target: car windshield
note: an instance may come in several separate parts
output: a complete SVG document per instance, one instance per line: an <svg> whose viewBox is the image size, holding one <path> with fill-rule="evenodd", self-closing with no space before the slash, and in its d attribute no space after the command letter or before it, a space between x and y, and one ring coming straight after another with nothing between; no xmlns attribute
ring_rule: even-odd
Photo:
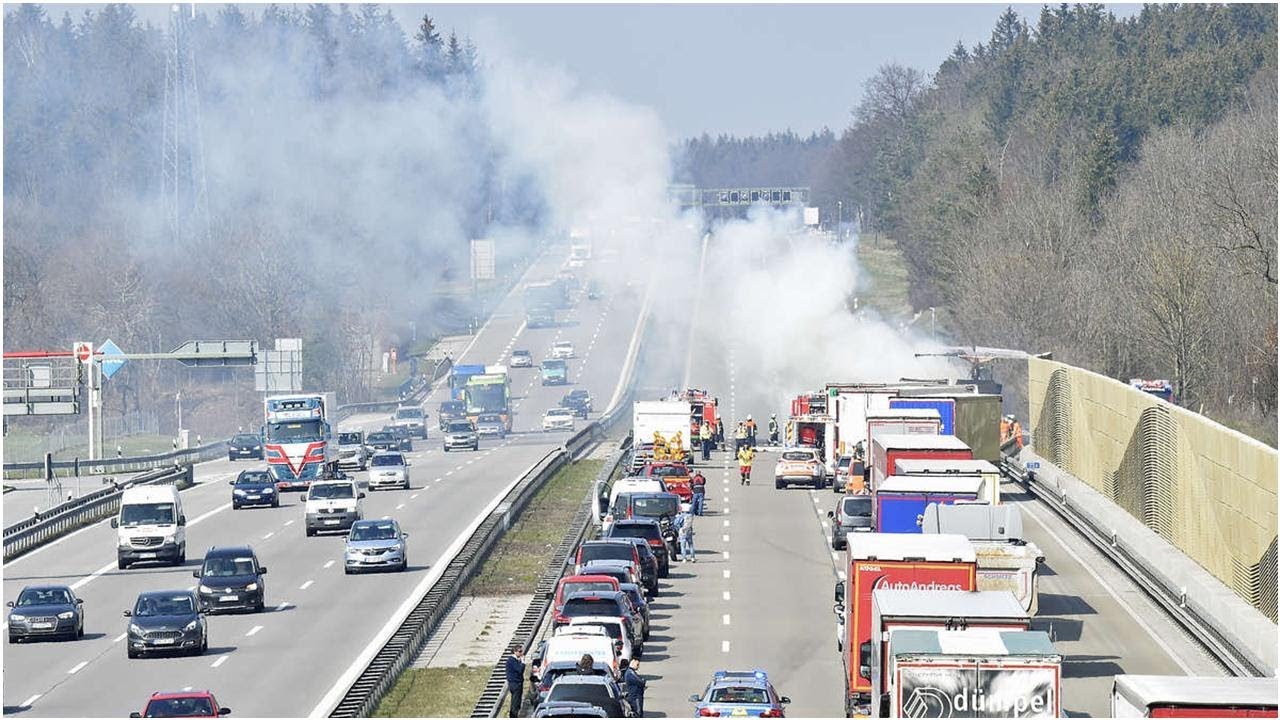
<svg viewBox="0 0 1280 720"><path fill-rule="evenodd" d="M714 703L740 703L763 704L768 702L767 692L763 688L747 687L721 687L712 690L710 701Z"/></svg>
<svg viewBox="0 0 1280 720"><path fill-rule="evenodd" d="M813 456L811 452L797 451L791 451L782 453L782 459L788 461L809 461L813 460Z"/></svg>
<svg viewBox="0 0 1280 720"><path fill-rule="evenodd" d="M513 357L526 357L530 356L530 352L527 350L515 350L513 353Z"/></svg>
<svg viewBox="0 0 1280 720"><path fill-rule="evenodd" d="M272 482L271 475L266 471L256 470L254 471L245 471L241 472L236 481L237 484L259 484Z"/></svg>
<svg viewBox="0 0 1280 720"><path fill-rule="evenodd" d="M558 683L551 688L547 701L579 701L601 706L612 703L613 699L606 685L602 683Z"/></svg>
<svg viewBox="0 0 1280 720"><path fill-rule="evenodd" d="M659 466L651 468L650 476L659 477L675 477L688 476L688 470L675 466Z"/></svg>
<svg viewBox="0 0 1280 720"><path fill-rule="evenodd" d="M615 525L610 529L609 537L630 538L639 538L646 539L660 537L660 531L656 526L650 525L632 525Z"/></svg>
<svg viewBox="0 0 1280 720"><path fill-rule="evenodd" d="M390 540L397 539L398 533L394 524L389 522L378 522L380 523L357 524L351 529L348 540L353 541Z"/></svg>
<svg viewBox="0 0 1280 720"><path fill-rule="evenodd" d="M502 421L500 415L490 414L480 415L477 422L486 423L499 423Z"/></svg>
<svg viewBox="0 0 1280 720"><path fill-rule="evenodd" d="M572 343L567 341L557 341L554 346L559 349L566 349L572 347Z"/></svg>
<svg viewBox="0 0 1280 720"><path fill-rule="evenodd" d="M309 498L314 499L349 499L355 497L352 485L345 483L323 484L311 484L309 492Z"/></svg>
<svg viewBox="0 0 1280 720"><path fill-rule="evenodd" d="M185 697L183 698L168 698L152 700L148 703L144 717L153 718L192 717L208 717L214 715L212 704L208 697Z"/></svg>
<svg viewBox="0 0 1280 720"><path fill-rule="evenodd" d="M623 560L630 561L634 559L635 548L630 544L624 545L620 543L601 543L599 544L585 544L581 546L581 562L585 563L595 560Z"/></svg>
<svg viewBox="0 0 1280 720"><path fill-rule="evenodd" d="M567 367L567 365L564 360L546 360L542 362L542 367L545 369L563 369Z"/></svg>
<svg viewBox="0 0 1280 720"><path fill-rule="evenodd" d="M668 498L634 498L633 503L633 514L654 517L665 515L675 516L678 512L678 497Z"/></svg>
<svg viewBox="0 0 1280 720"><path fill-rule="evenodd" d="M69 591L61 588L47 589L28 589L22 591L16 603L18 607L37 605L68 604L72 603Z"/></svg>
<svg viewBox="0 0 1280 720"><path fill-rule="evenodd" d="M567 409L563 408L556 408L548 411L547 414L548 417L564 417L571 416L571 412Z"/></svg>
<svg viewBox="0 0 1280 720"><path fill-rule="evenodd" d="M628 575L627 571L617 567L593 567L589 565L583 568L583 574L598 575L612 577L620 583L631 582L632 578Z"/></svg>
<svg viewBox="0 0 1280 720"><path fill-rule="evenodd" d="M383 432L376 432L378 433L373 433L368 436L367 440L370 444L390 442L394 440L393 436L389 433Z"/></svg>
<svg viewBox="0 0 1280 720"><path fill-rule="evenodd" d="M464 403L460 401L449 401L441 403L439 410L442 413L459 413L464 411L465 407Z"/></svg>
<svg viewBox="0 0 1280 720"><path fill-rule="evenodd" d="M575 592L592 591L611 591L616 589L615 584L602 581L584 581L582 582L565 582L563 590L564 594Z"/></svg>
<svg viewBox="0 0 1280 720"><path fill-rule="evenodd" d="M577 598L566 601L561 614L567 617L578 617L595 615L616 616L620 615L618 604L615 600L608 598L591 599L583 598Z"/></svg>
<svg viewBox="0 0 1280 720"><path fill-rule="evenodd" d="M620 640L622 637L622 629L620 623L604 623L593 622L589 623L572 624L571 627L591 626L602 627L606 635L615 640Z"/></svg>
<svg viewBox="0 0 1280 720"><path fill-rule="evenodd" d="M175 520L174 505L170 503L125 504L121 509L120 524L126 526L161 524L173 524Z"/></svg>
<svg viewBox="0 0 1280 720"><path fill-rule="evenodd" d="M371 460L371 465L376 467L387 466L400 466L404 465L404 460L402 455L398 454L383 454L381 455L375 455Z"/></svg>
<svg viewBox="0 0 1280 720"><path fill-rule="evenodd" d="M321 421L317 420L278 422L267 423L267 439L272 442L283 443L294 443L314 441L321 439Z"/></svg>
<svg viewBox="0 0 1280 720"><path fill-rule="evenodd" d="M853 516L870 516L872 513L872 496L867 495L865 496L856 496L844 498L842 508L844 513Z"/></svg>
<svg viewBox="0 0 1280 720"><path fill-rule="evenodd" d="M838 462L837 467L846 469L850 466L852 458L848 457L841 457Z"/></svg>
<svg viewBox="0 0 1280 720"><path fill-rule="evenodd" d="M359 433L340 433L338 436L338 443L341 445L349 445L360 444L362 440Z"/></svg>
<svg viewBox="0 0 1280 720"><path fill-rule="evenodd" d="M233 437L232 441L234 444L245 445L253 445L259 443L259 436L248 434L239 434Z"/></svg>
<svg viewBox="0 0 1280 720"><path fill-rule="evenodd" d="M133 614L140 617L183 615L195 614L194 605L190 596L186 595L175 595L171 596L146 596L139 598Z"/></svg>
<svg viewBox="0 0 1280 720"><path fill-rule="evenodd" d="M215 557L206 559L202 573L202 577L229 577L255 574L255 563L251 557Z"/></svg>
<svg viewBox="0 0 1280 720"><path fill-rule="evenodd" d="M423 410L416 408L401 408L396 411L396 419L423 419Z"/></svg>
<svg viewBox="0 0 1280 720"><path fill-rule="evenodd" d="M448 432L453 433L468 433L472 431L472 427L470 423L462 422L450 423L448 426Z"/></svg>

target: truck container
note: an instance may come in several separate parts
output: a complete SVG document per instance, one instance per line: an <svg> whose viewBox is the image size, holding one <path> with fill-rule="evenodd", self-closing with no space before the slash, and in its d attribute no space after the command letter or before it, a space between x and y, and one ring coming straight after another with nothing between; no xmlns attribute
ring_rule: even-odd
<svg viewBox="0 0 1280 720"><path fill-rule="evenodd" d="M1180 718L1277 718L1277 685L1275 677L1204 677L1182 676L1115 675L1111 698L1111 717L1120 718L1155 717Z"/></svg>
<svg viewBox="0 0 1280 720"><path fill-rule="evenodd" d="M951 398L905 398L899 397L890 400L890 409L902 410L909 409L933 409L939 413L942 425L940 434L955 435L955 400Z"/></svg>
<svg viewBox="0 0 1280 720"><path fill-rule="evenodd" d="M1018 507L1011 505L947 505L929 504L925 510L922 526L923 533L956 534L965 535L973 542L978 564L977 586L979 590L1004 591L1012 593L1030 615L1035 615L1038 610L1038 580L1045 557L1039 547L1023 538L1021 513Z"/></svg>
<svg viewBox="0 0 1280 720"><path fill-rule="evenodd" d="M895 475L918 476L939 474L946 475L979 475L987 481L985 488L988 492L988 502L992 505L999 505L1001 501L1001 474L999 468L990 462L976 459L970 460L949 459L941 460L919 459L903 459L895 463Z"/></svg>
<svg viewBox="0 0 1280 720"><path fill-rule="evenodd" d="M927 506L931 504L946 504L984 502L984 480L977 476L933 476L914 478L899 476L890 476L874 489L873 512L873 527L880 533L921 533L923 520Z"/></svg>
<svg viewBox="0 0 1280 720"><path fill-rule="evenodd" d="M873 592L872 607L872 639L860 649L860 657L871 659L862 668L863 675L870 673L873 690L873 708L880 717L887 716L890 684L887 656L889 632L904 629L929 629L962 630L980 627L1008 630L1030 630L1031 618L1016 599L1006 591L932 591L878 589Z"/></svg>
<svg viewBox="0 0 1280 720"><path fill-rule="evenodd" d="M901 401L932 399L938 401L950 399L954 402L954 418L952 434L964 441L973 450L975 458L995 462L1000 460L1000 448L999 425L1002 412L1002 399L1000 395L975 393L973 386L953 386L942 388L931 387L921 388L903 388L899 394Z"/></svg>
<svg viewBox="0 0 1280 720"><path fill-rule="evenodd" d="M954 631L933 629L903 629L890 632L887 649L889 682L887 718L1014 717L1060 717L1061 667L1062 659L1045 632L986 628Z"/></svg>
<svg viewBox="0 0 1280 720"><path fill-rule="evenodd" d="M865 452L869 452L870 444L867 438L867 413L889 410L889 402L898 393L899 385L881 384L828 384L828 412L832 414L836 425L835 437L837 453L841 455L852 455L859 442L863 443Z"/></svg>
<svg viewBox="0 0 1280 720"><path fill-rule="evenodd" d="M661 401L636 401L633 405L633 424L634 440L638 448L642 445L652 446L655 440L655 433L668 445L679 435L679 446L684 455L683 460L691 459L690 428L691 406L689 402L673 400Z"/></svg>
<svg viewBox="0 0 1280 720"><path fill-rule="evenodd" d="M896 474L896 461L903 459L972 459L972 453L968 446L957 438L947 435L882 435L870 444L871 487L872 491L887 477Z"/></svg>
<svg viewBox="0 0 1280 720"><path fill-rule="evenodd" d="M835 447L835 425L832 417L825 415L802 415L789 418L783 445L789 447L811 447L818 450L829 475L834 475L836 456Z"/></svg>
<svg viewBox="0 0 1280 720"><path fill-rule="evenodd" d="M976 557L969 539L958 535L890 535L875 533L856 533L848 536L845 560L848 594L846 603L846 581L838 581L835 588L835 611L839 620L840 649L844 666L845 708L847 717L870 715L871 705L871 680L861 672L861 666L868 664L860 656L861 648L871 640L873 590L890 589L933 591L973 591L976 586Z"/></svg>
<svg viewBox="0 0 1280 720"><path fill-rule="evenodd" d="M897 409L867 411L867 429L865 434L868 444L880 435L900 434L905 435L940 435L941 419L938 411L931 409Z"/></svg>

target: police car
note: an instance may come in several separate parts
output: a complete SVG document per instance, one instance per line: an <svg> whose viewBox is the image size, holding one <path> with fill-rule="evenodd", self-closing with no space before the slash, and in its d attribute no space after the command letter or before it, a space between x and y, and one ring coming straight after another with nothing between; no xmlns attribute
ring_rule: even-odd
<svg viewBox="0 0 1280 720"><path fill-rule="evenodd" d="M753 717L776 718L785 717L782 706L791 702L790 698L779 695L769 681L765 671L757 669L752 671L717 671L702 695L691 695L689 701L696 704L694 717Z"/></svg>

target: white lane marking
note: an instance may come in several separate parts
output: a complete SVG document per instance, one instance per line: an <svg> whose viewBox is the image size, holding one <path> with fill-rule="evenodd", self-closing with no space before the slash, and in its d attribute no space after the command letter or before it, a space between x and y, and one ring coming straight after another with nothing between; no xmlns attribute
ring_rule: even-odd
<svg viewBox="0 0 1280 720"><path fill-rule="evenodd" d="M723 554L723 559L728 560L730 559L730 554L728 551L724 551Z"/></svg>
<svg viewBox="0 0 1280 720"><path fill-rule="evenodd" d="M406 504L402 503L398 505L397 504L396 510L399 510L404 508Z"/></svg>
<svg viewBox="0 0 1280 720"><path fill-rule="evenodd" d="M335 560L329 560L324 564L323 569L327 569L331 567L335 564Z"/></svg>
<svg viewBox="0 0 1280 720"><path fill-rule="evenodd" d="M265 534L262 539L265 540L269 539L271 537L275 534L274 531L272 531Z"/></svg>
<svg viewBox="0 0 1280 720"><path fill-rule="evenodd" d="M127 635L127 633L121 633L120 635L116 637L113 641L113 643L118 642L124 639Z"/></svg>
<svg viewBox="0 0 1280 720"><path fill-rule="evenodd" d="M724 601L730 601L731 599L731 595L729 591L723 591L722 593L722 597Z"/></svg>
<svg viewBox="0 0 1280 720"><path fill-rule="evenodd" d="M308 580L302 584L299 588L299 590L305 590L311 586L315 582L312 580Z"/></svg>
<svg viewBox="0 0 1280 720"><path fill-rule="evenodd" d="M730 642L726 640L721 642L721 653L728 653L730 650Z"/></svg>
<svg viewBox="0 0 1280 720"><path fill-rule="evenodd" d="M469 460L465 463L468 465L472 464L474 461L474 459L470 459L472 460Z"/></svg>
<svg viewBox="0 0 1280 720"><path fill-rule="evenodd" d="M246 632L245 637L250 637L256 634L264 628L260 625L256 625Z"/></svg>
<svg viewBox="0 0 1280 720"><path fill-rule="evenodd" d="M731 624L731 618L729 614L722 614L722 621L723 625L727 626Z"/></svg>
<svg viewBox="0 0 1280 720"><path fill-rule="evenodd" d="M730 522L728 519L724 519L726 520L723 520L723 527L728 527L730 526Z"/></svg>
<svg viewBox="0 0 1280 720"><path fill-rule="evenodd" d="M454 474L455 471L451 471L453 470L446 472L446 477L451 475ZM440 481L439 477L437 480L436 478L436 482L438 482Z"/></svg>
<svg viewBox="0 0 1280 720"><path fill-rule="evenodd" d="M726 543L730 542L730 537L728 534L724 534L723 536L722 534L722 541Z"/></svg>
<svg viewBox="0 0 1280 720"><path fill-rule="evenodd" d="M835 560L839 560L839 553L835 551L832 551L831 554L833 559Z"/></svg>
<svg viewBox="0 0 1280 720"><path fill-rule="evenodd" d="M815 505L820 504L820 499L816 497L812 498Z"/></svg>
<svg viewBox="0 0 1280 720"><path fill-rule="evenodd" d="M19 707L30 707L38 699L43 695L37 693L32 696L23 702Z"/></svg>
<svg viewBox="0 0 1280 720"><path fill-rule="evenodd" d="M117 562L112 562L105 565L84 578L82 578L70 586L72 590L76 590L92 581L95 578L101 575L117 565Z"/></svg>
<svg viewBox="0 0 1280 720"><path fill-rule="evenodd" d="M212 668L216 668L222 665L226 661L228 656L224 655L224 656L220 657L214 661L211 665Z"/></svg>
<svg viewBox="0 0 1280 720"><path fill-rule="evenodd" d="M434 479L434 482L439 483L437 482L441 482L443 478L442 477L438 477Z"/></svg>
<svg viewBox="0 0 1280 720"><path fill-rule="evenodd" d="M419 495L419 493L415 493L410 496L410 500L416 499Z"/></svg>
<svg viewBox="0 0 1280 720"><path fill-rule="evenodd" d="M723 571L723 578L726 579L730 579L731 577L731 571L727 569Z"/></svg>
<svg viewBox="0 0 1280 720"><path fill-rule="evenodd" d="M71 675L75 674L88 665L88 660L82 661L69 670L67 674Z"/></svg>
<svg viewBox="0 0 1280 720"><path fill-rule="evenodd" d="M821 521L821 525L824 529L829 529L829 523L825 521Z"/></svg>
<svg viewBox="0 0 1280 720"><path fill-rule="evenodd" d="M285 528L286 527L291 525L296 521L294 520L289 520L284 523Z"/></svg>
<svg viewBox="0 0 1280 720"><path fill-rule="evenodd" d="M727 500L725 503L726 507L724 508L723 513L726 515L730 514L730 509L728 506Z"/></svg>
<svg viewBox="0 0 1280 720"><path fill-rule="evenodd" d="M287 601L283 601L275 608L277 612L288 608L291 604Z"/></svg>
<svg viewBox="0 0 1280 720"><path fill-rule="evenodd" d="M1107 582L1066 543L1040 518L1038 512L1028 503L1023 503L1030 515L1069 555L1091 575L1094 579L1133 619L1182 670L1187 675L1194 675L1193 671L1151 627L1148 623L1144 621L1131 605L1124 601Z"/></svg>
<svg viewBox="0 0 1280 720"><path fill-rule="evenodd" d="M392 518L388 515L384 515L381 519L388 520Z"/></svg>
<svg viewBox="0 0 1280 720"><path fill-rule="evenodd" d="M847 579L847 575L845 571L841 570L842 571L837 571L838 578L841 580L845 580Z"/></svg>
<svg viewBox="0 0 1280 720"><path fill-rule="evenodd" d="M461 465L456 466L454 470L457 471L458 471L462 470L464 466L460 464Z"/></svg>

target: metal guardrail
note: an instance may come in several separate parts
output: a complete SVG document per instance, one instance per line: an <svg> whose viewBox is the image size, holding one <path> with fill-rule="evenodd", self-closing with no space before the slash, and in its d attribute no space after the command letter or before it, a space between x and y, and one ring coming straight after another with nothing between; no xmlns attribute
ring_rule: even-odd
<svg viewBox="0 0 1280 720"><path fill-rule="evenodd" d="M1218 631L1208 614L1179 588L1169 586L1147 567L1145 563L1127 550L1118 536L1094 525L1089 519L1074 510L1065 496L1036 481L1035 472L1023 470L1006 454L999 463L1004 475L1017 482L1036 498L1048 506L1088 540L1106 557L1116 565L1159 605L1229 671L1238 676L1271 676L1271 669L1257 666L1250 657L1236 649L1235 645Z"/></svg>
<svg viewBox="0 0 1280 720"><path fill-rule="evenodd" d="M190 485L193 481L193 467L189 465L162 469L135 477L121 484L114 484L59 505L4 529L3 559L7 561L44 544L73 530L113 515L118 511L121 497L127 488L143 485L165 484Z"/></svg>
<svg viewBox="0 0 1280 720"><path fill-rule="evenodd" d="M525 474L524 478L508 493L489 516L480 524L467 542L450 562L441 576L378 652L332 711L329 717L369 717L399 676L412 662L457 598L467 581L479 568L493 546L509 526L511 519L520 512L544 482L570 460L563 449L557 448L549 453Z"/></svg>
<svg viewBox="0 0 1280 720"><path fill-rule="evenodd" d="M471 714L473 718L496 717L509 693L505 678L505 665L512 646L519 646L526 654L530 650L542 627L551 604L558 581L563 575L578 545L591 525L594 489L599 481L606 481L623 467L632 436L628 436L610 456L598 475L555 553L548 563L535 589L534 596L510 641L505 644L503 653L493 668L485 687Z"/></svg>

